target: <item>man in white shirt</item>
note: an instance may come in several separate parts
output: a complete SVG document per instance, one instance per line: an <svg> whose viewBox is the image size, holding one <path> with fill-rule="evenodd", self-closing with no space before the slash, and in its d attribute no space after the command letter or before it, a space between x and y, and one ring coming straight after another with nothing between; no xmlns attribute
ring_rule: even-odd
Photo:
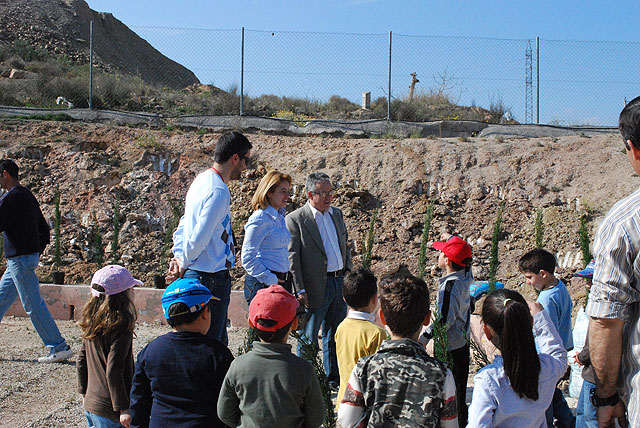
<svg viewBox="0 0 640 428"><path fill-rule="evenodd" d="M228 305L230 300L231 283L229 269L235 265L235 241L231 227L230 210L230 193L226 183L239 178L250 162L250 153L252 146L245 136L237 132L227 132L220 137L216 145L213 166L196 177L187 192L185 203L185 212L173 237L174 245L172 249L174 256L174 262L170 267L168 279L177 277L196 278L211 291L218 300L212 300L212 315L211 326L207 335L227 345L228 339L226 330Z"/></svg>
<svg viewBox="0 0 640 428"><path fill-rule="evenodd" d="M324 368L332 387L336 389L339 385L339 376L334 337L336 329L346 315L347 308L342 296L342 282L344 273L352 269L351 254L350 249L347 245L348 235L341 210L331 205L334 191L329 176L320 172L313 172L307 179L306 186L308 201L304 206L287 215L286 223L291 235L289 250L290 269L292 273L294 289L302 303L309 308L308 321L302 333L312 343L317 346L317 337L321 325L323 333L323 358Z"/></svg>

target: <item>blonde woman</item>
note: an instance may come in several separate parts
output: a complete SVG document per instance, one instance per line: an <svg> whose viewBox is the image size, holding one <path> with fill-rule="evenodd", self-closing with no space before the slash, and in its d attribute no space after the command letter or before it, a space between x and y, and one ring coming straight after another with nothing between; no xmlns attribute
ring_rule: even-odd
<svg viewBox="0 0 640 428"><path fill-rule="evenodd" d="M254 211L245 226L245 237L242 246L241 258L243 266L246 271L244 293L248 304L259 290L274 284L281 284L291 293L291 276L289 271L288 248L291 236L285 224L286 206L289 202L292 180L291 176L272 169L261 180L251 202Z"/></svg>

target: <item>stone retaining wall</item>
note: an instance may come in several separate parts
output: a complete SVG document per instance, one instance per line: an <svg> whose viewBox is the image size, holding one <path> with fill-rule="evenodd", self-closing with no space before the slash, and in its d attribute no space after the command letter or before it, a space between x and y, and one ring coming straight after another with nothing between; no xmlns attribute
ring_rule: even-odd
<svg viewBox="0 0 640 428"><path fill-rule="evenodd" d="M54 319L67 320L79 320L83 306L90 296L90 290L88 285L65 285L41 284L40 293ZM134 301L138 314L138 322L145 322L149 323L160 322L166 324L161 307L161 297L164 290L149 288L135 288ZM242 291L232 291L228 316L233 326L242 327L248 326L247 320L248 316L248 308ZM27 316L18 298L6 314L21 317Z"/></svg>

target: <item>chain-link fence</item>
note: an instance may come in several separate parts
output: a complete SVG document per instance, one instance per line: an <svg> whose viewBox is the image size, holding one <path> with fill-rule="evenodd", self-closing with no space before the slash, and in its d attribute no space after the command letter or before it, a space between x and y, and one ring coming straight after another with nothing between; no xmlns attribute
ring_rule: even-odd
<svg viewBox="0 0 640 428"><path fill-rule="evenodd" d="M76 82L65 83L61 74L56 84L44 83L49 98L58 95L70 99L75 106L161 113L165 116L239 114L307 120L311 118L336 119L388 118L392 120L419 121L448 119L569 125L616 125L618 114L625 102L640 94L640 77L634 72L640 65L640 43L571 41L420 36L385 34L322 33L248 30L212 30L181 28L133 27L138 37L115 37L113 29L98 25L94 29L90 43L93 49L93 73L89 72L88 52L85 65L75 72ZM0 96L0 100L19 104L17 96ZM26 98L23 104L36 105L41 102ZM359 109L365 101L364 93L368 93L367 110Z"/></svg>

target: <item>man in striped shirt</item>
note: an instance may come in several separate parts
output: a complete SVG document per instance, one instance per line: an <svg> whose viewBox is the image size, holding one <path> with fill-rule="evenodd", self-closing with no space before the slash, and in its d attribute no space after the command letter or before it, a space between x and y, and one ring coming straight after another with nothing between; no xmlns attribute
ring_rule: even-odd
<svg viewBox="0 0 640 428"><path fill-rule="evenodd" d="M625 406L630 427L640 427L640 326L639 322L640 308L640 188L632 194L614 205L599 227L594 240L594 254L596 263L589 300L586 311L590 318L589 335L591 362L596 374L596 388L591 391L591 399L597 410L599 427L614 426L616 418L622 427L626 426ZM640 175L640 96L625 106L620 115L619 126L628 159L634 171ZM622 388L618 392L617 378L622 369ZM619 392L625 397L624 401L620 400Z"/></svg>

